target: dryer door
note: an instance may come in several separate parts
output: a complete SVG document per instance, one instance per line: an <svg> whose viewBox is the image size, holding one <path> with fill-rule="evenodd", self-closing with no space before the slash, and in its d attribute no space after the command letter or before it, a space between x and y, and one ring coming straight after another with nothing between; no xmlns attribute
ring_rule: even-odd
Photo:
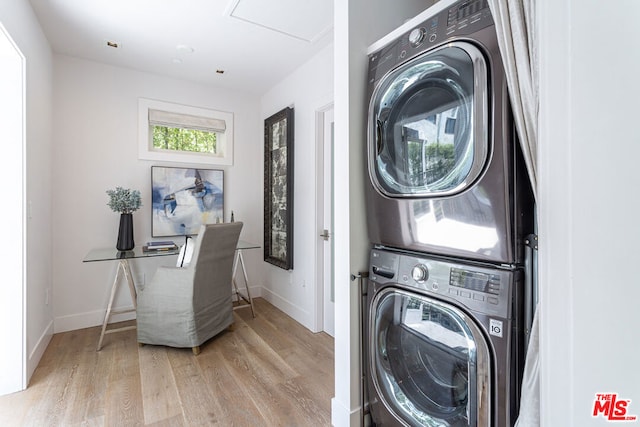
<svg viewBox="0 0 640 427"><path fill-rule="evenodd" d="M370 358L371 376L377 399L372 399L371 410L375 421L381 424L399 422L405 425L418 426L491 426L490 354L486 340L474 321L454 306L425 296L387 287L373 298L370 314Z"/></svg>
<svg viewBox="0 0 640 427"><path fill-rule="evenodd" d="M422 55L389 72L378 84L373 92L369 107L368 142L370 178L378 191L389 197L401 197L416 196L425 197L446 196L458 193L469 187L482 173L489 153L487 121L487 69L483 55L476 47L468 43L456 42Z"/></svg>

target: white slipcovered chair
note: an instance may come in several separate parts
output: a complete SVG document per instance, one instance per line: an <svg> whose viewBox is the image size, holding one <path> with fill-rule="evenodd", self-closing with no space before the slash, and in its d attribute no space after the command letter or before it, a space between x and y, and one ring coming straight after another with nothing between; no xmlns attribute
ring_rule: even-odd
<svg viewBox="0 0 640 427"><path fill-rule="evenodd" d="M239 222L232 223L203 225L195 241L192 259L187 267L159 267L151 281L139 290L137 297L137 329L138 343L184 348L189 346L197 356L200 351L200 345L229 327L233 322L232 293L232 271L235 250L243 224Z"/></svg>

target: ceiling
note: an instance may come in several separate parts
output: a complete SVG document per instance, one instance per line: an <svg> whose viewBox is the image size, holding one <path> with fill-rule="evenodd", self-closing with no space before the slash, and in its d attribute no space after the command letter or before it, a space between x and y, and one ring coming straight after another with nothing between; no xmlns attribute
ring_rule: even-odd
<svg viewBox="0 0 640 427"><path fill-rule="evenodd" d="M53 49L57 53L200 83L208 84L262 95L333 40L333 0L83 0L29 0Z"/></svg>

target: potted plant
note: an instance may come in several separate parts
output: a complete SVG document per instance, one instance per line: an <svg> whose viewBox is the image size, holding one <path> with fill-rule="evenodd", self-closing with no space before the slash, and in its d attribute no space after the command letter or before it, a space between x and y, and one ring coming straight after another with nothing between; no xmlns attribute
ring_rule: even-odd
<svg viewBox="0 0 640 427"><path fill-rule="evenodd" d="M127 251L133 249L135 245L133 235L133 224L132 213L137 210L142 206L140 192L137 190L131 190L116 186L115 190L107 190L106 192L110 198L107 204L113 211L121 214L118 237L116 248L120 251Z"/></svg>

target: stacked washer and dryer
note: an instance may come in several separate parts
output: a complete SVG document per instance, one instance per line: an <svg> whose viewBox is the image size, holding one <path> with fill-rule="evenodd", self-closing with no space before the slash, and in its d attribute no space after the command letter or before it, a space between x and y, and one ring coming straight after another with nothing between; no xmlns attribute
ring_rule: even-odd
<svg viewBox="0 0 640 427"><path fill-rule="evenodd" d="M369 280L363 316L364 338L365 409L374 425L447 426L511 426L516 420L524 361L524 240L533 230L533 200L512 121L505 76L498 47L493 20L486 0L442 1L420 15L419 21L393 39L388 38L370 48L368 83L368 165L367 208L369 235L373 245L370 257Z"/></svg>

